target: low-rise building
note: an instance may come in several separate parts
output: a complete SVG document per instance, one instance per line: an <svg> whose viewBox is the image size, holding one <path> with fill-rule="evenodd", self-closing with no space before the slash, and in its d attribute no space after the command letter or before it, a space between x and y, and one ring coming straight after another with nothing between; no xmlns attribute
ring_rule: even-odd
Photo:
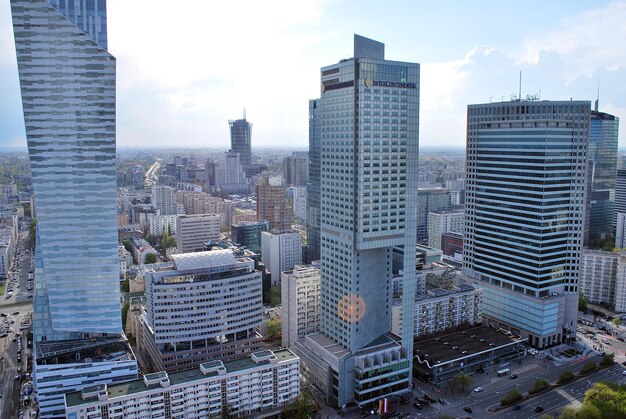
<svg viewBox="0 0 626 419"><path fill-rule="evenodd" d="M18 226L17 215L12 216L12 217L0 220L0 279L6 278L11 268L12 257L15 251L18 233L17 234Z"/></svg>
<svg viewBox="0 0 626 419"><path fill-rule="evenodd" d="M138 319L137 342L140 352L149 358L156 371L179 371L212 359L230 360L246 356L260 348L260 336L258 332L262 319L262 273L256 270L254 260L246 256L237 257L231 249L172 255L173 266L162 269L152 269L145 271L147 307Z"/></svg>
<svg viewBox="0 0 626 419"><path fill-rule="evenodd" d="M251 250L256 253L261 253L261 233L265 231L269 231L271 227L269 221L256 221L254 222L244 222L231 226L231 237L232 241Z"/></svg>
<svg viewBox="0 0 626 419"><path fill-rule="evenodd" d="M426 293L416 296L414 310L414 333L416 337L434 334L457 327L463 324L480 324L482 320L481 303L481 289L467 284L458 284L449 289L435 288L427 289ZM402 327L402 298L392 300L392 333L400 334Z"/></svg>
<svg viewBox="0 0 626 419"><path fill-rule="evenodd" d="M133 255L122 245L118 245L118 255L120 275L121 280L126 278L126 272L133 264Z"/></svg>
<svg viewBox="0 0 626 419"><path fill-rule="evenodd" d="M281 289L282 343L283 347L292 347L295 341L313 333L318 333L320 329L320 271L319 266L303 265L297 265L290 271L281 272Z"/></svg>
<svg viewBox="0 0 626 419"><path fill-rule="evenodd" d="M505 369L513 361L525 356L526 339L486 326L478 326L454 333L442 334L427 340L416 339L414 346L414 375L430 382L437 383L449 380L460 373L473 373L477 371L491 369L500 370Z"/></svg>
<svg viewBox="0 0 626 419"><path fill-rule="evenodd" d="M218 240L220 236L220 216L217 214L196 214L194 215L182 215L177 218L176 231L175 237L177 245L178 252L183 253L202 251L206 242L213 240Z"/></svg>
<svg viewBox="0 0 626 419"><path fill-rule="evenodd" d="M262 417L277 413L295 400L300 391L299 358L287 349L271 351L259 351L246 358L228 362L213 360L200 364L199 368L172 373L159 372L146 375L141 379L120 384L85 387L82 391L66 394L65 399L67 419L123 419L163 417L187 419L216 417Z"/></svg>
<svg viewBox="0 0 626 419"><path fill-rule="evenodd" d="M132 253L135 260L139 265L145 262L145 259L148 254L154 254L155 256L159 253L145 240L141 238L135 237L131 237L130 239L132 246Z"/></svg>

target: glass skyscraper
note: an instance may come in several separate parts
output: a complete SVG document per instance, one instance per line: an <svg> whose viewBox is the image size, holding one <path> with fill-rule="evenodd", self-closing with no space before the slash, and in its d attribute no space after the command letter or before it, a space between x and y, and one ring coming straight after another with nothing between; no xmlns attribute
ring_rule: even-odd
<svg viewBox="0 0 626 419"><path fill-rule="evenodd" d="M252 160L251 143L251 139L252 123L247 121L244 113L243 119L233 120L229 121L231 140L231 151L234 153L238 153L240 157L240 163L243 168L250 165Z"/></svg>
<svg viewBox="0 0 626 419"><path fill-rule="evenodd" d="M302 344L303 361L312 371L325 363L329 368L317 376L327 375L331 384L325 391L329 404L341 407L354 399L360 407L371 403L382 396L406 391L411 381L411 367L413 340L413 299L405 298L402 337L390 334L392 283L392 248L404 245L404 266L415 266L419 96L419 64L384 60L384 44L355 34L354 57L321 69L321 95L318 108L311 111L313 131L318 126L320 139L321 335L308 336ZM407 269L404 273L404 295L415 295L415 270ZM314 124L319 115L319 125Z"/></svg>
<svg viewBox="0 0 626 419"><path fill-rule="evenodd" d="M36 261L34 311L35 381L43 417L62 414L64 391L74 390L86 384L134 377L137 373L136 363L122 334L119 292L119 269L117 248L115 122L115 59L107 50L105 0L11 0L12 14L22 99L37 215ZM121 354L116 360L104 358L108 352Z"/></svg>
<svg viewBox="0 0 626 419"><path fill-rule="evenodd" d="M581 256L585 207L590 116L590 101L512 101L468 106L467 137L466 220L464 242L464 273L477 280L476 284L483 289L483 319L490 324L505 328L517 335L528 337L530 344L540 347L550 346L563 341L575 334L577 312L579 265Z"/></svg>
<svg viewBox="0 0 626 419"><path fill-rule="evenodd" d="M309 181L307 185L307 260L309 264L320 259L320 169L321 147L320 114L320 99L313 99L309 101Z"/></svg>
<svg viewBox="0 0 626 419"><path fill-rule="evenodd" d="M618 133L619 119L612 115L598 111L597 108L591 112L589 155L588 206L588 213L586 223L585 240L592 239L605 238L614 234L615 224L614 206L615 202L615 184L617 167Z"/></svg>

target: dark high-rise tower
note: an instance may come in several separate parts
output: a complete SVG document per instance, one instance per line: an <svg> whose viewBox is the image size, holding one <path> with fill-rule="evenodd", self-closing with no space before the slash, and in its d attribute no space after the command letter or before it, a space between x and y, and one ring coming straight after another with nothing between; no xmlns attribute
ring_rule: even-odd
<svg viewBox="0 0 626 419"><path fill-rule="evenodd" d="M229 121L231 140L231 151L234 153L238 153L240 157L240 163L244 168L250 165L252 160L251 145L251 138L252 124L246 120L245 111L244 112L243 119Z"/></svg>

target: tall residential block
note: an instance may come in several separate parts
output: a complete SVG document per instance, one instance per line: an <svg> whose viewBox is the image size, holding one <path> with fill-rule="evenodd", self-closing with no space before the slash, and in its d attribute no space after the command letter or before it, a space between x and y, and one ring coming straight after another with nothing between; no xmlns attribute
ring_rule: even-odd
<svg viewBox="0 0 626 419"><path fill-rule="evenodd" d="M589 177L587 195L587 217L585 225L585 240L606 238L614 234L615 222L614 207L617 164L618 136L619 119L613 115L598 111L596 100L596 109L591 111L591 117L589 147Z"/></svg>
<svg viewBox="0 0 626 419"><path fill-rule="evenodd" d="M456 210L454 211L437 211L428 213L428 246L437 249L443 249L442 244L442 235L446 233L454 233L463 234L464 228L464 210Z"/></svg>
<svg viewBox="0 0 626 419"><path fill-rule="evenodd" d="M262 318L262 274L254 269L254 261L247 257L235 254L232 249L173 255L173 268L153 269L146 272L146 310L139 317L137 339L139 349L150 361L151 367L158 371L177 371L196 367L199 363L214 359L230 360L243 357L260 348L260 337L255 330L260 327Z"/></svg>
<svg viewBox="0 0 626 419"><path fill-rule="evenodd" d="M292 347L296 340L304 338L310 334L319 332L320 324L320 271L319 266L305 265L295 265L293 270L281 272L281 291L282 347Z"/></svg>
<svg viewBox="0 0 626 419"><path fill-rule="evenodd" d="M220 236L220 215L216 214L196 214L194 215L182 215L177 218L176 223L176 233L175 237L177 245L177 249L179 253L186 253L200 251L204 250L204 244L209 241L214 240L218 240Z"/></svg>
<svg viewBox="0 0 626 419"><path fill-rule="evenodd" d="M231 120L229 122L231 141L231 151L240 155L240 164L244 167L250 165L252 161L251 142L252 123L248 122L246 119L244 110L243 119Z"/></svg>
<svg viewBox="0 0 626 419"><path fill-rule="evenodd" d="M256 188L257 208L257 216L259 221L269 221L272 231L280 231L291 230L291 222L292 212L291 208L287 206L286 191L280 176L262 175L259 180Z"/></svg>
<svg viewBox="0 0 626 419"><path fill-rule="evenodd" d="M488 322L528 338L529 344L542 348L564 341L575 334L578 297L578 282L585 216L587 167L590 117L590 101L513 101L468 106L467 137L466 221L464 243L464 274L472 277L483 291L483 318Z"/></svg>
<svg viewBox="0 0 626 419"><path fill-rule="evenodd" d="M261 259L266 268L271 274L271 280L272 284L278 284L281 279L281 272L288 270L292 270L294 266L302 264L302 238L299 232L292 231L277 233L265 231L261 233Z"/></svg>
<svg viewBox="0 0 626 419"><path fill-rule="evenodd" d="M428 238L428 214L432 212L450 210L451 198L450 191L443 188L419 188L418 192L416 213L417 219L417 239L421 241L426 241Z"/></svg>
<svg viewBox="0 0 626 419"><path fill-rule="evenodd" d="M316 261L320 259L320 168L321 149L320 99L309 100L309 181L307 185L307 215L306 219L307 231L307 262Z"/></svg>
<svg viewBox="0 0 626 419"><path fill-rule="evenodd" d="M120 303L116 197L115 108L115 59L107 50L106 2L79 0L70 3L57 0L12 0L11 5L20 84L38 223L37 227L33 341L35 387L42 417L64 415L63 392L80 390L81 386L136 378L137 364L122 332Z"/></svg>
<svg viewBox="0 0 626 419"><path fill-rule="evenodd" d="M176 192L174 188L167 186L160 185L156 185L152 187L151 194L151 205L159 211L159 215L173 215L177 214Z"/></svg>
<svg viewBox="0 0 626 419"><path fill-rule="evenodd" d="M319 104L321 147L320 181L321 189L321 214L320 219L321 241L321 333L307 336L299 346L313 383L325 393L329 405L341 406L353 400L362 407L387 395L407 391L411 381L413 334L413 299L405 299L406 326L399 337L390 333L392 286L392 250L396 245L414 250L416 241L419 87L419 64L385 60L383 43L355 35L354 42L354 57L321 69L321 97ZM411 296L415 293L415 271L410 269L405 272L404 293ZM404 266L415 266L415 251L404 253Z"/></svg>

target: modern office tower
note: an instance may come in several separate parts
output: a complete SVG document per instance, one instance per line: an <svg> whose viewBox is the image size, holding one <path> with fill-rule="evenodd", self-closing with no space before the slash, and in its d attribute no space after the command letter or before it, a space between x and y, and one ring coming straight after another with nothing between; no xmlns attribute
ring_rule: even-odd
<svg viewBox="0 0 626 419"><path fill-rule="evenodd" d="M316 261L320 259L320 169L321 147L320 105L320 99L309 100L309 181L307 185L307 262Z"/></svg>
<svg viewBox="0 0 626 419"><path fill-rule="evenodd" d="M278 232L291 230L291 219L292 213L291 208L287 206L286 193L280 176L263 175L259 180L256 188L257 208L257 216L259 221L269 221L271 226L272 230Z"/></svg>
<svg viewBox="0 0 626 419"><path fill-rule="evenodd" d="M294 266L302 264L302 238L299 232L292 231L276 233L265 231L261 233L261 259L266 268L271 274L271 283L275 284L279 283L281 276L281 272L288 270L292 270Z"/></svg>
<svg viewBox="0 0 626 419"><path fill-rule="evenodd" d="M307 174L308 170L307 165L308 162L306 158L293 156L287 156L283 158L283 177L286 186L306 186L307 182Z"/></svg>
<svg viewBox="0 0 626 419"><path fill-rule="evenodd" d="M308 335L302 342L295 345L304 355L311 380L322 389L331 405L342 406L354 400L360 407L387 395L406 391L411 381L413 333L413 299L406 299L404 311L407 315L401 338L390 333L392 288L392 247L399 246L415 250L418 147L419 64L384 60L384 44L355 34L354 57L321 69L321 96L319 108L321 139L321 334ZM415 271L410 269L405 272L404 295L415 294ZM404 252L404 266L415 266L415 251Z"/></svg>
<svg viewBox="0 0 626 419"><path fill-rule="evenodd" d="M231 139L231 151L234 153L238 153L240 157L240 164L244 167L248 166L252 163L251 140L252 123L248 122L246 119L244 110L243 119L234 120L230 120L229 123Z"/></svg>
<svg viewBox="0 0 626 419"><path fill-rule="evenodd" d="M430 212L441 211L445 211L450 209L451 196L449 190L442 188L419 188L417 196L417 206L416 210L417 218L417 240L427 241L428 237L428 215Z"/></svg>
<svg viewBox="0 0 626 419"><path fill-rule="evenodd" d="M305 265L297 265L290 271L281 272L281 306L282 328L282 347L292 347L296 340L304 338L310 334L319 332L320 324L320 271L319 266Z"/></svg>
<svg viewBox="0 0 626 419"><path fill-rule="evenodd" d="M139 317L138 344L139 350L149 357L151 366L157 371L176 371L192 368L200 363L213 359L229 360L243 357L260 348L260 337L255 330L260 327L262 316L262 273L255 270L254 261L248 257L236 255L229 249L173 255L174 268L159 270L151 270L146 273L146 311Z"/></svg>
<svg viewBox="0 0 626 419"><path fill-rule="evenodd" d="M618 252L611 252L596 250L585 249L582 254L581 263L580 286L580 292L584 294L585 298L589 303L613 307L615 304L615 295L618 269L620 264L626 263L626 256Z"/></svg>
<svg viewBox="0 0 626 419"><path fill-rule="evenodd" d="M38 224L37 233L34 310L33 370L41 417L64 415L63 392L78 390L87 385L134 379L137 375L137 363L122 333L119 286L116 193L115 116L115 59L107 50L105 2L74 1L69 9L67 3L56 0L12 0L11 4L18 66Z"/></svg>
<svg viewBox="0 0 626 419"><path fill-rule="evenodd" d="M299 358L286 348L281 350L255 352L248 358L227 362L213 360L200 364L198 368L168 374L164 371L144 375L143 379L136 380L122 385L96 386L65 396L67 419L112 419L168 417L174 419L236 417L270 417L278 414L296 399L300 391Z"/></svg>
<svg viewBox="0 0 626 419"><path fill-rule="evenodd" d="M589 137L590 103L586 101L512 101L468 106L467 139L466 220L464 242L464 274L473 278L483 290L483 319L529 339L529 344L542 348L561 342L575 334L578 296L578 282L585 215L585 194Z"/></svg>
<svg viewBox="0 0 626 419"><path fill-rule="evenodd" d="M464 210L456 210L452 211L437 211L428 213L428 246L437 249L443 249L441 241L443 234L452 232L462 234L464 229Z"/></svg>
<svg viewBox="0 0 626 419"><path fill-rule="evenodd" d="M598 111L598 104L596 100L596 107L591 112L590 139L589 148L589 175L587 195L588 206L585 227L585 243L590 239L606 238L614 235L615 224L614 205L614 200L617 163L619 117Z"/></svg>
<svg viewBox="0 0 626 419"><path fill-rule="evenodd" d="M152 206L158 210L160 215L173 215L177 214L177 207L175 189L171 187L167 186L160 185L156 185L152 187L151 194L151 202Z"/></svg>
<svg viewBox="0 0 626 419"><path fill-rule="evenodd" d="M266 221L261 221L257 222L245 222L234 225L231 226L231 240L238 245L243 246L255 253L260 254L261 250L261 233L265 231L270 231L270 223Z"/></svg>
<svg viewBox="0 0 626 419"><path fill-rule="evenodd" d="M204 250L204 244L211 240L218 240L220 236L220 215L216 214L198 214L194 215L182 215L177 218L176 231L175 237L177 245L178 252L183 253L194 252Z"/></svg>
<svg viewBox="0 0 626 419"><path fill-rule="evenodd" d="M482 292L479 288L466 284L457 284L452 289L430 288L423 294L418 295L415 299L414 316L414 333L416 337L440 333L464 324L478 325L482 322L481 303ZM398 335L401 331L403 322L402 299L393 300L392 309L392 331Z"/></svg>

